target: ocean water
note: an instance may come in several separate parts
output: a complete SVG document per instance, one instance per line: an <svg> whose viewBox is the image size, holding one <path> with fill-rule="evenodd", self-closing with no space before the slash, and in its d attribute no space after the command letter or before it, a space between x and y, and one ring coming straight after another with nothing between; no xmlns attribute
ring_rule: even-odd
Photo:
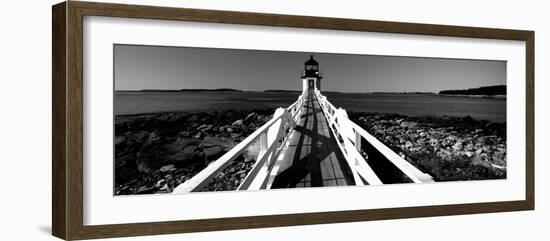
<svg viewBox="0 0 550 241"><path fill-rule="evenodd" d="M349 111L366 112L394 113L415 116L433 115L438 116L456 116L460 117L469 116L476 119L483 119L498 122L506 122L506 98L491 98L456 96L445 96L422 94L369 94L347 93L334 93L328 92L324 94L335 107L341 107ZM206 111L236 109L241 110L286 107L295 101L300 93L288 92L254 92L250 91L242 92L132 92L120 91L115 93L114 110L116 115L128 115L150 113L180 111Z"/></svg>

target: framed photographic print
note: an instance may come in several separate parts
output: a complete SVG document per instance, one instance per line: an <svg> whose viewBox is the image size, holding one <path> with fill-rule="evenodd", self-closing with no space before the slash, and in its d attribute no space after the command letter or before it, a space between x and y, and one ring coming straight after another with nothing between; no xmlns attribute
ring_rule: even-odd
<svg viewBox="0 0 550 241"><path fill-rule="evenodd" d="M53 235L67 240L359 221L526 210L534 210L534 32L530 31L238 12L68 1L53 6Z"/></svg>

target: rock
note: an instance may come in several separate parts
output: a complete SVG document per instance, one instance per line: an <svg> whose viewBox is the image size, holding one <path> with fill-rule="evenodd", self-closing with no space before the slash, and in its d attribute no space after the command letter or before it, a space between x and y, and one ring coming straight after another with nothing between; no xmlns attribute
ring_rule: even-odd
<svg viewBox="0 0 550 241"><path fill-rule="evenodd" d="M411 152L417 152L423 150L424 147L420 145L416 145L411 148L410 149Z"/></svg>
<svg viewBox="0 0 550 241"><path fill-rule="evenodd" d="M200 139L202 136L202 132L198 132L197 134L193 136L193 138L198 139Z"/></svg>
<svg viewBox="0 0 550 241"><path fill-rule="evenodd" d="M203 151L208 159L218 156L223 152L224 148L220 146L212 146L214 147L210 147L203 149Z"/></svg>
<svg viewBox="0 0 550 241"><path fill-rule="evenodd" d="M481 155L479 154L483 153L484 149L483 151L483 148L478 148L480 149L477 149L475 153L478 155Z"/></svg>
<svg viewBox="0 0 550 241"><path fill-rule="evenodd" d="M486 141L484 137L479 137L478 139L477 137L477 141L476 139L477 143L483 144L482 145L486 143Z"/></svg>
<svg viewBox="0 0 550 241"><path fill-rule="evenodd" d="M483 160L480 156L474 156L472 160L472 165L483 165L484 161Z"/></svg>
<svg viewBox="0 0 550 241"><path fill-rule="evenodd" d="M183 138L174 142L167 144L164 145L166 153L168 154L172 154L180 151L184 148L192 144L194 144L197 142L193 139L189 139Z"/></svg>
<svg viewBox="0 0 550 241"><path fill-rule="evenodd" d="M236 120L236 121L232 123L232 126L242 126L244 123L243 119L238 119L240 120Z"/></svg>
<svg viewBox="0 0 550 241"><path fill-rule="evenodd" d="M198 161L196 162L202 161L201 158L201 152L198 151L198 147L193 145L191 145L186 147L182 150L181 151L166 157L167 161L177 162L181 162Z"/></svg>
<svg viewBox="0 0 550 241"><path fill-rule="evenodd" d="M162 191L169 191L169 187L168 184L163 185L159 190Z"/></svg>
<svg viewBox="0 0 550 241"><path fill-rule="evenodd" d="M211 130L214 126L215 125L208 125L200 130L203 132L207 132Z"/></svg>
<svg viewBox="0 0 550 241"><path fill-rule="evenodd" d="M115 146L118 146L124 143L125 143L127 138L124 136L116 136L114 140L114 141Z"/></svg>
<svg viewBox="0 0 550 241"><path fill-rule="evenodd" d="M138 143L142 143L149 135L149 132L145 131L138 131L136 132L132 132L129 137L132 140Z"/></svg>
<svg viewBox="0 0 550 241"><path fill-rule="evenodd" d="M175 166L172 164L168 165L166 165L161 167L159 170L159 171L164 172L166 172L171 171L175 169Z"/></svg>
<svg viewBox="0 0 550 241"><path fill-rule="evenodd" d="M149 173L155 170L157 165L153 162L142 159L138 159L136 162L137 168L140 172L145 173Z"/></svg>
<svg viewBox="0 0 550 241"><path fill-rule="evenodd" d="M469 116L466 116L462 118L463 122L468 123L473 123L474 121L474 120L471 116L467 115Z"/></svg>
<svg viewBox="0 0 550 241"><path fill-rule="evenodd" d="M165 186L166 181L163 179L159 180L155 185L156 188L159 188L163 186L164 184Z"/></svg>
<svg viewBox="0 0 550 241"><path fill-rule="evenodd" d="M216 137L208 136L206 137L205 137L199 146L202 147L220 146L225 147L232 147L236 145L237 144L233 139L229 138L221 137Z"/></svg>
<svg viewBox="0 0 550 241"><path fill-rule="evenodd" d="M115 166L117 167L121 167L125 166L129 163L136 159L136 155L133 153L129 153L115 158Z"/></svg>
<svg viewBox="0 0 550 241"><path fill-rule="evenodd" d="M185 138L193 136L191 135L193 134L189 131L182 131L178 133L178 137L182 137Z"/></svg>
<svg viewBox="0 0 550 241"><path fill-rule="evenodd" d="M255 114L257 113L253 112L249 114L245 117L244 121L248 123L249 122L253 121L255 116L257 115Z"/></svg>
<svg viewBox="0 0 550 241"><path fill-rule="evenodd" d="M466 151L465 154L466 156L471 157L475 154L474 153L469 151Z"/></svg>
<svg viewBox="0 0 550 241"><path fill-rule="evenodd" d="M141 150L146 150L151 148L155 149L158 143L160 143L162 139L160 135L155 131L153 133L152 131L144 142L142 147Z"/></svg>
<svg viewBox="0 0 550 241"><path fill-rule="evenodd" d="M233 128L228 127L227 129L226 127L226 131L229 133L232 133L233 132Z"/></svg>
<svg viewBox="0 0 550 241"><path fill-rule="evenodd" d="M179 152L181 153L189 153L196 152L198 148L198 147L194 145L190 145L182 149L183 150Z"/></svg>
<svg viewBox="0 0 550 241"><path fill-rule="evenodd" d="M203 124L201 125L197 128L195 129L198 131L200 131L208 126L207 124Z"/></svg>
<svg viewBox="0 0 550 241"><path fill-rule="evenodd" d="M452 146L452 147L455 151L458 150L462 149L462 143L461 142L457 142L457 143Z"/></svg>
<svg viewBox="0 0 550 241"><path fill-rule="evenodd" d="M188 122L195 122L199 120L200 118L201 117L197 114L193 114L195 115L192 115L189 117L187 119Z"/></svg>
<svg viewBox="0 0 550 241"><path fill-rule="evenodd" d="M152 194L154 193L156 189L153 187L140 187L136 193L137 194Z"/></svg>

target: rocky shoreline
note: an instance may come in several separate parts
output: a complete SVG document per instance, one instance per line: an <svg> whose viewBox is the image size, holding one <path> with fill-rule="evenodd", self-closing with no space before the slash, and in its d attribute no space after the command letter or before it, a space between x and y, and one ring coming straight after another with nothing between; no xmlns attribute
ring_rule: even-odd
<svg viewBox="0 0 550 241"><path fill-rule="evenodd" d="M210 163L220 157L273 117L273 109L258 109L249 111L232 110L215 112L178 112L121 116L115 117L115 195L170 193L175 187L191 178L206 167ZM350 119L375 136L393 150L423 171L429 173L437 181L501 179L506 178L506 124L475 120L469 117L415 117L393 114L349 112ZM246 176L253 165L260 147L256 142L200 191L214 191L235 190Z"/></svg>
<svg viewBox="0 0 550 241"><path fill-rule="evenodd" d="M349 112L350 119L362 127L415 166L431 175L437 181L481 180L492 179L506 179L506 124L490 122L485 120L476 120L469 117L439 117L431 116L415 117L393 114Z"/></svg>
<svg viewBox="0 0 550 241"><path fill-rule="evenodd" d="M249 111L230 110L226 111L204 112L178 112L122 116L115 116L115 195L170 193L175 187L189 179L202 170L210 163L220 157L266 122L272 118L273 109L258 109ZM257 155L257 145L252 145L243 155L237 158L235 162L227 167L211 184L204 187L202 191L235 190L251 168Z"/></svg>

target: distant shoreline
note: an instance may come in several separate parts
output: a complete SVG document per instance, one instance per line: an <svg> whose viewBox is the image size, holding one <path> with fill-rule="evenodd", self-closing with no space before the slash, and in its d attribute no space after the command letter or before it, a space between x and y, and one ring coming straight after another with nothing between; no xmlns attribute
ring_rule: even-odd
<svg viewBox="0 0 550 241"><path fill-rule="evenodd" d="M221 89L192 89L170 90L155 89L133 90L114 90L119 93L128 92L144 92L142 93L151 92L156 92L160 93L165 92L170 92L174 93L183 92L183 93L188 92L246 92L269 93L299 93L302 91L296 90L280 90L272 89L260 91L261 90L241 90L235 89L223 88ZM489 98L506 98L506 95L477 95L455 94L442 94L431 92L350 92L328 91L321 91L324 93L349 94L360 94L383 95L425 95L436 96L459 97Z"/></svg>

